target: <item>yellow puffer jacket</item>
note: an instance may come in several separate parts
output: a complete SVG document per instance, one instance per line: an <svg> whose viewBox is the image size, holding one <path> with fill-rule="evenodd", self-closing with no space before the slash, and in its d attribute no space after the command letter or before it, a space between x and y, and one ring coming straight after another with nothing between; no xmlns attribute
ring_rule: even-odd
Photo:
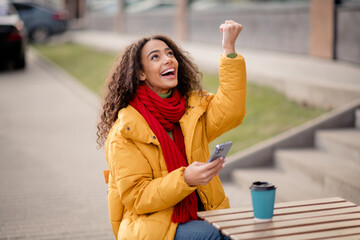
<svg viewBox="0 0 360 240"><path fill-rule="evenodd" d="M196 189L206 210L229 208L229 202L225 194L218 176L214 177L206 186L191 187L187 185L183 177L184 167L178 169L168 173L166 163L161 151L160 143L143 117L130 105L118 112L118 119L114 124L108 136L105 147L106 156L110 171L108 195L109 213L112 226L116 239L145 239L149 240L174 239L177 224L171 222L173 206ZM241 124L245 114L246 78L245 63L243 57L239 55L233 59L221 55L220 59L219 70L220 87L216 95L200 96L199 92L194 92L188 99L189 108L180 120L180 124L183 132L187 156L189 165L195 161L207 162L209 155L208 143L225 132Z"/></svg>

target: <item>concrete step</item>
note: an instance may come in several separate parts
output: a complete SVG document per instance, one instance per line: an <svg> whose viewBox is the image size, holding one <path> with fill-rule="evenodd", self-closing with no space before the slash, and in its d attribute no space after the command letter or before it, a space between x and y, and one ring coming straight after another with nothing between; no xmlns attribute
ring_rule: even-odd
<svg viewBox="0 0 360 240"><path fill-rule="evenodd" d="M356 109L355 114L355 127L358 129L360 129L360 109Z"/></svg>
<svg viewBox="0 0 360 240"><path fill-rule="evenodd" d="M315 138L315 145L320 149L342 157L342 158L351 160L360 164L360 129L354 128L350 128L348 129L340 129L322 130L316 131Z"/></svg>
<svg viewBox="0 0 360 240"><path fill-rule="evenodd" d="M276 185L277 189L276 196L276 202L294 201L299 200L304 200L318 198L328 197L335 196L326 192L322 186L318 183L298 173L287 173L278 169L270 168L258 168L254 169L249 169L233 170L233 178L234 182L244 189L249 189L249 186L255 181L267 181L272 183Z"/></svg>
<svg viewBox="0 0 360 240"><path fill-rule="evenodd" d="M313 181L318 183L324 187L325 191L354 202L360 205L360 164L355 163L333 154L315 149L294 149L290 150L277 150L274 157L276 166L285 171L291 173L298 173L306 175Z"/></svg>
<svg viewBox="0 0 360 240"><path fill-rule="evenodd" d="M242 188L238 185L234 183L230 182L223 182L222 184L226 195L229 197L230 205L232 207L248 207L252 205L250 192L249 188Z"/></svg>

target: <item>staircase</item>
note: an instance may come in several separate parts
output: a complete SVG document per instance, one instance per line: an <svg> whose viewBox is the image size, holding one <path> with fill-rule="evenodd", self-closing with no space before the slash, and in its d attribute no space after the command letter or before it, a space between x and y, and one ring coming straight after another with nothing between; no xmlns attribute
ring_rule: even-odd
<svg viewBox="0 0 360 240"><path fill-rule="evenodd" d="M223 181L225 191L229 197L232 207L249 206L251 202L249 187L253 181L268 181L274 183L277 187L276 200L277 202L302 200L336 196L344 198L360 205L360 102L345 109L332 113L313 124L302 127L295 135L298 140L294 141L294 134L289 134L282 138L273 140L259 148L255 147L256 151L250 152L232 160L231 165L220 177ZM300 141L302 133L304 138L308 137L305 133L309 128L313 129L312 141ZM333 119L350 118L346 124ZM271 152L271 156L265 156L264 152ZM258 158L271 159L267 162ZM289 140L291 146L285 146Z"/></svg>

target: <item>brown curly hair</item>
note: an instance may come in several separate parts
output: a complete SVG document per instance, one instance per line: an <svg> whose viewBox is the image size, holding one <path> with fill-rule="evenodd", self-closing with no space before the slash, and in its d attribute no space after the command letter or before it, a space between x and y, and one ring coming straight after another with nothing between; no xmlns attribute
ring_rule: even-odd
<svg viewBox="0 0 360 240"><path fill-rule="evenodd" d="M107 91L104 96L104 101L102 109L101 119L97 126L97 142L100 147L104 145L107 136L113 124L117 119L118 113L120 109L127 107L134 96L140 83L140 73L143 69L141 62L141 53L142 49L147 42L154 39L164 41L171 50L172 50L179 65L178 70L178 84L176 87L186 100L189 92L198 90L201 94L202 90L200 83L202 75L199 71L197 65L193 63L192 59L188 53L184 51L173 41L169 38L163 35L155 35L153 36L143 38L133 43L126 48L120 59L120 61L116 62L107 79Z"/></svg>

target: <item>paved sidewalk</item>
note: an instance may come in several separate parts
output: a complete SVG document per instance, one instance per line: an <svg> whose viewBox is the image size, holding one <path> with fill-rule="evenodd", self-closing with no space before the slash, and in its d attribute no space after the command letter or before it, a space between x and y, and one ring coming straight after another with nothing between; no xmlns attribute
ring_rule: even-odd
<svg viewBox="0 0 360 240"><path fill-rule="evenodd" d="M107 187L101 171L107 167L103 151L96 150L96 122L98 118L98 98L66 74L54 66L43 61L33 52L29 50L28 61L28 68L23 71L0 72L0 176L0 239L59 240L67 239L106 240L114 239L108 218L107 207Z"/></svg>
<svg viewBox="0 0 360 240"><path fill-rule="evenodd" d="M247 72L249 81L251 81L272 86L283 92L289 97L298 101L326 107L337 107L360 97L360 66L354 65L347 63L321 59L300 55L250 49L242 49L238 46L236 50L245 57L247 64ZM87 45L108 51L119 52L132 42L141 36L123 35L108 32L86 31L75 31L70 33L70 39L75 42ZM216 73L218 68L218 57L222 53L221 42L217 45L202 43L196 43L184 42L179 45L191 54L202 71L211 72ZM241 33L238 41L241 42Z"/></svg>

